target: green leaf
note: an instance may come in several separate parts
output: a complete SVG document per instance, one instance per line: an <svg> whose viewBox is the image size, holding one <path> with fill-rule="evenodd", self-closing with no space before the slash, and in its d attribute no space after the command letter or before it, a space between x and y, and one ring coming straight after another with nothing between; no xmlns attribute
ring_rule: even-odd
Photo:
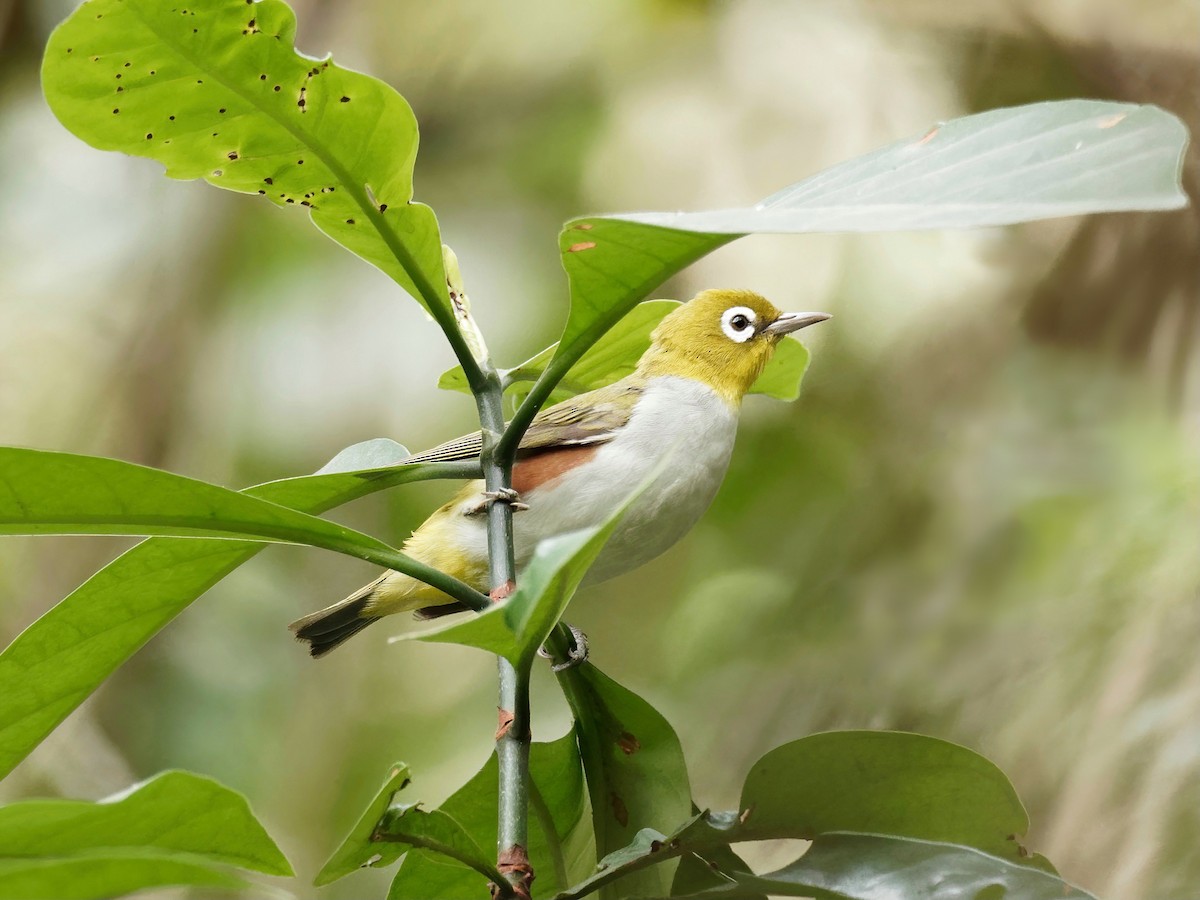
<svg viewBox="0 0 1200 900"><path fill-rule="evenodd" d="M390 552L388 545L342 526L245 494L174 474L114 459L0 446L0 534L166 534L184 536L235 538L252 537L263 541L307 544L346 552L354 546Z"/></svg>
<svg viewBox="0 0 1200 900"><path fill-rule="evenodd" d="M408 767L400 762L392 768L385 783L347 838L314 879L316 886L327 884L364 866L387 867L412 847L421 848L458 861L499 884L503 878L476 843L452 817L442 810L427 811L414 804L401 804L396 796L411 783Z"/></svg>
<svg viewBox="0 0 1200 900"><path fill-rule="evenodd" d="M252 887L250 883L229 872L188 859L184 854L167 854L152 850L122 849L121 850L86 852L60 858L0 860L0 897L4 900L106 900L154 887L190 886L216 889L235 890Z"/></svg>
<svg viewBox="0 0 1200 900"><path fill-rule="evenodd" d="M438 643L452 643L479 648L510 660L518 669L527 668L562 614L591 563L599 552L615 524L614 519L608 526L571 532L546 539L539 543L529 563L523 571L516 591L507 599L474 616L421 632L398 635L392 641L417 640Z"/></svg>
<svg viewBox="0 0 1200 900"><path fill-rule="evenodd" d="M408 849L394 844L379 844L372 841L372 836L395 794L411 783L410 770L405 763L396 763L391 769L382 786L341 845L328 860L314 879L314 886L326 885L366 865L385 867L392 864Z"/></svg>
<svg viewBox="0 0 1200 900"><path fill-rule="evenodd" d="M696 212L637 213L617 217L643 224L716 234L898 231L992 226L1057 217L1126 210L1169 210L1188 205L1179 180L1188 133L1180 119L1155 106L1087 100L1064 100L993 110L936 124L925 132L825 170L748 207Z"/></svg>
<svg viewBox="0 0 1200 900"><path fill-rule="evenodd" d="M293 44L296 26L293 10L279 0L224 0L178 5L155 0L92 0L75 11L50 36L42 66L43 89L52 111L69 130L95 147L156 159L173 179L203 179L218 187L263 197L276 205L306 207L314 224L328 236L387 273L444 323L454 321L445 282L438 225L430 208L411 202L418 129L411 108L399 94L378 79L296 53Z"/></svg>
<svg viewBox="0 0 1200 900"><path fill-rule="evenodd" d="M120 848L153 848L204 855L208 860L276 875L292 875L291 867L253 815L244 796L208 778L189 772L169 770L104 801L96 802L56 799L23 801L0 807L0 858L40 858L90 850Z"/></svg>
<svg viewBox="0 0 1200 900"><path fill-rule="evenodd" d="M668 831L687 818L693 809L685 762L677 736L667 721L644 700L607 677L593 665L587 664L564 672L559 676L576 719L576 728L591 802L597 859L625 848L642 829ZM600 898L665 894L669 892L676 864L668 862L630 875L601 889Z"/></svg>
<svg viewBox="0 0 1200 900"><path fill-rule="evenodd" d="M139 544L103 568L19 635L0 656L0 777L7 774L122 663L203 592L263 549L263 543L225 540L153 538ZM435 464L396 466L408 452L395 443L393 459L380 456L380 442L365 442L340 453L334 460L353 468L368 460L385 466L356 471L335 471L333 461L320 474L278 481L247 489L245 494L315 514L386 487L443 475L448 470Z"/></svg>
<svg viewBox="0 0 1200 900"><path fill-rule="evenodd" d="M529 822L529 856L537 874L538 893L559 890L590 872L593 863L582 772L574 734L570 733L552 743L532 743L530 759L533 800ZM460 900L486 893L486 880L477 872L461 864L417 849L406 854L390 890L389 900ZM477 845L490 847L495 845L498 777L494 754L477 774L438 808L453 819Z"/></svg>
<svg viewBox="0 0 1200 900"><path fill-rule="evenodd" d="M901 897L928 900L999 900L1006 897L1023 900L1096 900L1089 894L1044 871L992 856L969 847L890 836L854 834L832 834L819 837L801 859L780 870L760 876L735 874L736 883L675 897L692 898L749 898L764 895L814 898L818 900L890 900Z"/></svg>
<svg viewBox="0 0 1200 900"><path fill-rule="evenodd" d="M506 658L520 671L528 671L536 654L558 622L583 578L626 511L658 472L657 466L655 472L616 507L602 525L550 537L539 542L512 595L475 616L428 630L394 637L393 641L417 640L441 643L454 643L478 648Z"/></svg>
<svg viewBox="0 0 1200 900"><path fill-rule="evenodd" d="M641 356L650 345L652 332L665 316L681 304L672 300L650 300L639 304L593 345L571 368L547 402L555 403L574 395L610 384L632 373ZM773 358L750 391L786 401L794 400L799 396L800 384L808 364L808 351L798 340L790 338L780 342ZM511 370L509 391L518 403L529 392L526 383L538 378L552 358L558 345L554 344ZM461 366L456 366L439 377L438 388L470 394L470 388Z"/></svg>
<svg viewBox="0 0 1200 900"><path fill-rule="evenodd" d="M837 831L869 832L960 844L1013 860L1024 856L1015 836L1025 834L1029 822L1018 797L1003 773L986 758L963 747L927 736L895 732L846 731L817 734L781 746L764 755L750 770L741 794L741 840L780 837L811 839L820 834Z"/></svg>
<svg viewBox="0 0 1200 900"><path fill-rule="evenodd" d="M274 875L292 875L290 865L251 812L244 797L210 779L187 772L173 771L161 774L117 796L96 803L70 800L28 800L0 807L0 897L46 898L107 897L151 886L183 884L218 887L238 887L247 884L222 867L233 866Z"/></svg>
<svg viewBox="0 0 1200 900"><path fill-rule="evenodd" d="M570 312L554 359L514 419L513 435L523 430L554 387L590 346L666 279L723 244L749 233L915 230L985 226L1104 211L1174 209L1187 204L1178 180L1188 131L1177 118L1155 107L1084 100L1067 100L992 111L941 123L920 135L828 169L784 189L751 207L690 213L656 212L581 218L567 223L559 238L560 255L570 283Z"/></svg>

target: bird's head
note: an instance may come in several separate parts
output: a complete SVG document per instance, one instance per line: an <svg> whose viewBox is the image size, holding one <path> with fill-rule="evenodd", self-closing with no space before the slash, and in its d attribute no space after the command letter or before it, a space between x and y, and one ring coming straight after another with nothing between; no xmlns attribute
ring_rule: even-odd
<svg viewBox="0 0 1200 900"><path fill-rule="evenodd" d="M708 384L732 404L736 405L751 387L770 360L778 343L786 334L830 318L829 314L816 312L792 313L782 312L762 296L746 290L705 290L667 315L653 332L651 346L641 360L639 371L646 377L669 375L691 378Z"/></svg>

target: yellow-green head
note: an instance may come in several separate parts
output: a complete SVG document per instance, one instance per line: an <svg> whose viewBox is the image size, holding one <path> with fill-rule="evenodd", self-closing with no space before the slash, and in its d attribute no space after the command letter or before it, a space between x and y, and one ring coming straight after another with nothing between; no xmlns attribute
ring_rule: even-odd
<svg viewBox="0 0 1200 900"><path fill-rule="evenodd" d="M738 404L769 362L779 341L788 333L831 317L824 313L784 313L763 297L750 291L713 289L704 291L666 316L652 334L652 343L639 362L638 373L645 378L668 375L690 378L708 384L732 405Z"/></svg>

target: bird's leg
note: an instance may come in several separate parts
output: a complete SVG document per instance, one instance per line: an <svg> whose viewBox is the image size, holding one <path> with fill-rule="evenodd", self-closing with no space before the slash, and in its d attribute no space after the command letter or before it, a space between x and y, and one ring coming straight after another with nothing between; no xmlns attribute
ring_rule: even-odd
<svg viewBox="0 0 1200 900"><path fill-rule="evenodd" d="M471 516L483 514L492 503L500 502L509 504L513 511L523 511L529 508L527 504L520 502L520 494L512 488L500 488L496 490L481 492L480 499L477 504L467 509L464 515Z"/></svg>
<svg viewBox="0 0 1200 900"><path fill-rule="evenodd" d="M570 631L572 638L572 646L565 661L551 665L551 671L557 674L580 665L588 659L589 653L588 641L586 635L578 628L568 623L562 623ZM542 646L537 652L543 658L552 659L553 655Z"/></svg>

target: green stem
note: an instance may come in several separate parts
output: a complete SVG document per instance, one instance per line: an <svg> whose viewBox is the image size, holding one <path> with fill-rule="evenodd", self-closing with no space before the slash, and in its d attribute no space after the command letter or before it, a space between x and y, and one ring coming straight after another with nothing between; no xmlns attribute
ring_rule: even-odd
<svg viewBox="0 0 1200 900"><path fill-rule="evenodd" d="M497 732L496 749L499 774L497 839L498 866L519 897L527 897L534 874L528 860L529 755L531 739L528 666L518 669L502 657L498 657L500 727ZM512 459L497 454L497 444L504 429L502 384L494 369L489 369L483 391L476 392L483 441L481 459L486 491L499 491L511 488ZM512 508L507 502L491 502L488 508L489 581L494 591L505 593L514 588L516 575L512 533Z"/></svg>

